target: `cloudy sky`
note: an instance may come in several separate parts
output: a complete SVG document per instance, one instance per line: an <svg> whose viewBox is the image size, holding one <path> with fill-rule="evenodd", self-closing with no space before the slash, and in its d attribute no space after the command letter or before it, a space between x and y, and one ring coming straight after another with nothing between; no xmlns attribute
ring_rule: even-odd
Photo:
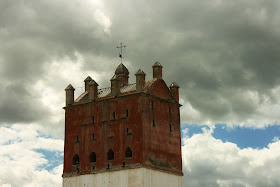
<svg viewBox="0 0 280 187"><path fill-rule="evenodd" d="M124 51L124 63L130 72L130 83L135 82L134 73L140 68L146 73L148 81L152 76L152 64L158 60L163 66L163 77L169 86L174 80L180 87L182 145L183 177L184 186L199 187L207 186L220 187L280 187L280 75L280 0L237 0L233 1L219 0L134 1L124 0L115 1L87 0L11 0L0 3L0 159L1 163L0 186L60 186L63 160L64 124L65 87L70 83L76 88L76 96L83 92L84 80L89 74L101 87L108 87L115 69L120 62L116 46L121 42L127 45Z"/></svg>

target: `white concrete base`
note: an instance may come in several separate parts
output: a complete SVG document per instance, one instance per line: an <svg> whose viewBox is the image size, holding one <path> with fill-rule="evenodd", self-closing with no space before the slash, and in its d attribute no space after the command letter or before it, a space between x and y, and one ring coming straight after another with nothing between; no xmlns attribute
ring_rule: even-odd
<svg viewBox="0 0 280 187"><path fill-rule="evenodd" d="M63 187L182 187L182 176L180 176L163 172L145 168L137 168L135 169L131 169L115 171L84 175L63 178Z"/></svg>

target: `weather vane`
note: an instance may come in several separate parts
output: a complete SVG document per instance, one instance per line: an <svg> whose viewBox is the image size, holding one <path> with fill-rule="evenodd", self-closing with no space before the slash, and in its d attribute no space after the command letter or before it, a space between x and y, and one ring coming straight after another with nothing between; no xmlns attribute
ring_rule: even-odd
<svg viewBox="0 0 280 187"><path fill-rule="evenodd" d="M122 54L122 48L126 47L126 45L122 45L122 41L120 44L121 45L116 47L121 49L120 50L119 56L121 59L121 64L122 62L123 57Z"/></svg>

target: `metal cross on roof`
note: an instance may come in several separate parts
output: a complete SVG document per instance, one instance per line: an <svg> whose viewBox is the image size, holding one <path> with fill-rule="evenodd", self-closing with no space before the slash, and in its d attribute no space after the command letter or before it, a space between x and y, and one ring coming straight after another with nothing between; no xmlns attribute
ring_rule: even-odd
<svg viewBox="0 0 280 187"><path fill-rule="evenodd" d="M122 48L125 47L126 47L126 45L122 45L122 41L120 44L121 45L116 47L121 49L120 50L119 56L121 59L121 63L123 58L122 53Z"/></svg>

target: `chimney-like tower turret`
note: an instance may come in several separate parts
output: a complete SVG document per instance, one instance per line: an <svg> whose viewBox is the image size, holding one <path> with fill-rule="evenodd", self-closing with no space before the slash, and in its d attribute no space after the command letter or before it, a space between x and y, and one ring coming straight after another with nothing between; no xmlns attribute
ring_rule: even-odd
<svg viewBox="0 0 280 187"><path fill-rule="evenodd" d="M98 98L98 84L93 80L91 80L88 85L89 89L88 88L89 94L89 99L90 101L94 100Z"/></svg>
<svg viewBox="0 0 280 187"><path fill-rule="evenodd" d="M158 78L162 79L162 67L160 63L158 62L157 62L152 66L153 68L153 78Z"/></svg>
<svg viewBox="0 0 280 187"><path fill-rule="evenodd" d="M65 88L66 94L66 106L72 105L74 102L74 90L75 90L71 84L70 84Z"/></svg>
<svg viewBox="0 0 280 187"><path fill-rule="evenodd" d="M89 82L93 79L89 76L84 80L85 84L85 91L88 91L89 89Z"/></svg>
<svg viewBox="0 0 280 187"><path fill-rule="evenodd" d="M121 63L117 68L115 72L115 76L116 74L120 80L120 87L124 87L123 86L128 84L129 72L127 68Z"/></svg>
<svg viewBox="0 0 280 187"><path fill-rule="evenodd" d="M120 80L117 75L115 75L110 79L111 83L111 96L116 96L120 91Z"/></svg>
<svg viewBox="0 0 280 187"><path fill-rule="evenodd" d="M137 92L142 91L143 91L143 89L145 85L145 78L146 74L140 69L135 73L136 79L136 90Z"/></svg>
<svg viewBox="0 0 280 187"><path fill-rule="evenodd" d="M170 90L172 94L176 100L178 103L179 101L179 88L180 88L174 81L170 86Z"/></svg>

